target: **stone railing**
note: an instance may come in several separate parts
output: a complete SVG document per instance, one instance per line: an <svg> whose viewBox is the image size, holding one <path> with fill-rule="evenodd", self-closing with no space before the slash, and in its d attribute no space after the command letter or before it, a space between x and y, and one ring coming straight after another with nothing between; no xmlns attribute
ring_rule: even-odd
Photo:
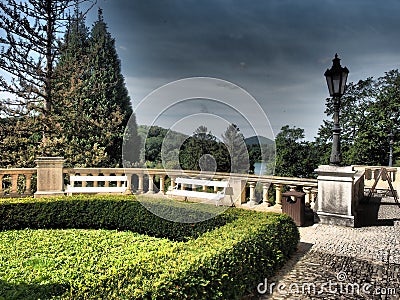
<svg viewBox="0 0 400 300"><path fill-rule="evenodd" d="M51 180L56 182L54 186L59 186L58 179L63 174L65 179L64 186L69 183L68 179L70 175L102 175L106 176L113 175L126 175L128 178L128 192L138 194L153 194L157 193L164 194L166 189L165 184L166 180L169 180L171 188L175 186L175 179L180 176L196 177L203 178L213 178L213 180L231 180L239 184L240 196L239 206L247 201L254 204L260 201L268 205L268 191L273 188L275 193L275 203L280 206L284 189L300 189L306 193L306 201L312 208L315 203L317 192L317 179L311 179L239 174L218 173L207 173L195 171L168 170L162 169L132 168L64 168L60 170L61 175L57 173L57 166L59 166L60 159L54 161L44 160L44 166L38 164L38 168L24 169L0 169L0 196L13 197L27 196L32 195L31 188L32 177L37 175L37 170L48 176ZM35 196L48 195L59 195L60 191L56 192L57 188L48 188L48 189L36 192ZM45 182L38 181L38 190L40 186L49 187ZM50 165L51 173L47 174L46 168ZM92 186L97 186L99 182L91 182ZM82 181L82 186L86 186L88 183ZM257 199L256 195L261 195L261 199ZM105 186L109 185L106 181Z"/></svg>
<svg viewBox="0 0 400 300"><path fill-rule="evenodd" d="M0 197L21 197L33 195L31 190L32 186L32 181L33 177L37 172L36 168L14 168L12 169L0 169Z"/></svg>
<svg viewBox="0 0 400 300"><path fill-rule="evenodd" d="M172 189L175 185L175 178L182 176L205 178L213 178L213 180L232 180L241 184L239 189L244 191L240 196L239 205L249 200L249 202L256 203L256 185L262 185L262 203L268 203L268 191L272 185L275 189L275 197L277 205L281 205L282 196L282 192L285 186L290 189L297 189L301 188L306 194L306 201L311 207L315 203L317 191L317 179L294 178L271 176L263 176L240 174L214 173L191 171L138 168L74 168L72 169L64 169L62 173L72 175L97 176L124 175L128 176L128 190L133 193L140 194L154 194L156 193L165 194L165 182L168 178ZM246 198L245 189L247 183L248 196ZM87 182L82 182L82 186L86 186ZM155 178L157 178L158 185L155 184ZM97 186L97 182L93 182L93 186Z"/></svg>

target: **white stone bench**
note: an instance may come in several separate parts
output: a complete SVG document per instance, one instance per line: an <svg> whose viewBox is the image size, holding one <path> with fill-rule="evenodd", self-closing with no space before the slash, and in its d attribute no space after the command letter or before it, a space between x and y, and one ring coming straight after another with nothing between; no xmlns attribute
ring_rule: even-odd
<svg viewBox="0 0 400 300"><path fill-rule="evenodd" d="M223 198L224 200L225 195L232 195L232 189L229 185L229 181L220 181L206 180L187 178L183 178L179 177L175 179L176 186L172 189L169 189L166 194L172 196L180 196L185 197L186 201L188 197L191 198L197 198L210 200L214 201L216 206L220 205ZM191 185L192 189L193 189L197 186L206 187L212 187L223 188L223 190L215 193L195 191L195 190L189 190L179 189L179 187L183 185ZM234 206L232 199L231 200L231 205Z"/></svg>
<svg viewBox="0 0 400 300"><path fill-rule="evenodd" d="M89 193L93 194L102 193L115 193L122 194L127 191L127 176L85 176L71 175L70 178L70 184L65 191L68 195L84 193ZM104 182L104 186L97 186L85 187L83 186L79 187L75 186L75 182ZM110 182L120 182L121 186L112 187L108 186Z"/></svg>

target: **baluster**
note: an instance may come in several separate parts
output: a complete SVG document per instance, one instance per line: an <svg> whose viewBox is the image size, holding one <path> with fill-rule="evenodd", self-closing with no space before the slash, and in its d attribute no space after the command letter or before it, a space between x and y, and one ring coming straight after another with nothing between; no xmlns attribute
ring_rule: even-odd
<svg viewBox="0 0 400 300"><path fill-rule="evenodd" d="M143 185L144 175L142 174L138 174L138 188L137 192L138 194L142 194L143 192Z"/></svg>
<svg viewBox="0 0 400 300"><path fill-rule="evenodd" d="M3 180L4 176L2 173L0 176L0 196L3 196Z"/></svg>
<svg viewBox="0 0 400 300"><path fill-rule="evenodd" d="M82 181L82 187L86 187L87 186L87 182L86 181ZM79 174L82 176L87 176L87 174L83 173Z"/></svg>
<svg viewBox="0 0 400 300"><path fill-rule="evenodd" d="M98 181L96 180L97 181L93 181L93 187L98 187ZM93 176L97 176L100 174L98 173L92 173Z"/></svg>
<svg viewBox="0 0 400 300"><path fill-rule="evenodd" d="M311 209L315 211L316 206L317 202L316 204L318 189L316 188L312 188L311 191L311 201L310 205Z"/></svg>
<svg viewBox="0 0 400 300"><path fill-rule="evenodd" d="M129 195L133 194L132 187L132 174L125 173L127 174L125 174L127 177L127 189L125 193L125 194Z"/></svg>
<svg viewBox="0 0 400 300"><path fill-rule="evenodd" d="M108 180L104 182L104 187L109 187L110 186L110 182ZM103 173L104 176L110 176L110 173Z"/></svg>
<svg viewBox="0 0 400 300"><path fill-rule="evenodd" d="M154 175L151 174L151 176L149 173L148 177L148 181L149 185L147 194L153 194L154 192Z"/></svg>
<svg viewBox="0 0 400 300"><path fill-rule="evenodd" d="M27 195L31 195L31 184L32 174L29 174L29 173L25 175L26 188L24 194Z"/></svg>
<svg viewBox="0 0 400 300"><path fill-rule="evenodd" d="M159 194L164 194L164 183L165 175L159 175L160 183Z"/></svg>
<svg viewBox="0 0 400 300"><path fill-rule="evenodd" d="M19 174L13 174L11 175L12 187L11 192L11 196L17 196L18 194L18 178Z"/></svg>
<svg viewBox="0 0 400 300"><path fill-rule="evenodd" d="M250 203L254 204L256 199L255 198L255 183L253 182L249 182L250 191L249 200Z"/></svg>
<svg viewBox="0 0 400 300"><path fill-rule="evenodd" d="M276 202L275 206L279 208L281 208L282 204L282 184L278 184L280 183L276 184L275 185L276 201Z"/></svg>
<svg viewBox="0 0 400 300"><path fill-rule="evenodd" d="M311 187L303 187L303 191L305 194L305 202L306 206L310 206L311 204Z"/></svg>
<svg viewBox="0 0 400 300"><path fill-rule="evenodd" d="M175 188L175 181L176 177L174 176L169 177L171 178L171 189Z"/></svg>
<svg viewBox="0 0 400 300"><path fill-rule="evenodd" d="M270 203L268 201L268 192L270 185L270 183L263 183L263 204L269 206L270 206Z"/></svg>

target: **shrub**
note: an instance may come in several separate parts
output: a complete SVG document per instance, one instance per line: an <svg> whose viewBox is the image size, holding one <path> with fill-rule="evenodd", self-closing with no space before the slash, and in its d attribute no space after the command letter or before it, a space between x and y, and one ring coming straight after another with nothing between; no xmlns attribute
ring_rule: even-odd
<svg viewBox="0 0 400 300"><path fill-rule="evenodd" d="M207 205L193 207L169 201L142 201L147 206L181 222L169 221L154 215L132 196L76 196L67 197L36 199L28 198L13 200L2 200L0 207L0 230L21 229L27 228L36 229L62 229L69 228L92 229L109 229L128 230L156 237L167 238L174 240L186 240L192 237L196 237L207 231L226 224L235 215L229 214L223 214L215 216L215 212L207 211ZM198 219L205 219L206 221L195 223L188 223L194 216Z"/></svg>

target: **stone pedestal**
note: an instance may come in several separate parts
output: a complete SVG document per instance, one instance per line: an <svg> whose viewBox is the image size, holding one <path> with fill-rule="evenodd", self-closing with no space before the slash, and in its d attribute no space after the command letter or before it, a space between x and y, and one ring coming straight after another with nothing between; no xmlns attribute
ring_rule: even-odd
<svg viewBox="0 0 400 300"><path fill-rule="evenodd" d="M63 165L64 161L64 157L40 157L35 161L37 165L37 191L34 195L35 198L53 196L57 196L64 195Z"/></svg>
<svg viewBox="0 0 400 300"><path fill-rule="evenodd" d="M232 194L234 195L227 195L224 200L229 203L232 196L232 201L233 201L236 207L240 207L246 200L246 180L244 180L240 178L231 178L233 177L229 178L229 186L232 187Z"/></svg>
<svg viewBox="0 0 400 300"><path fill-rule="evenodd" d="M321 223L326 224L355 227L356 223L356 198L354 194L354 180L357 172L351 167L342 167L323 165L314 170L318 173L318 198L316 206L317 215Z"/></svg>

